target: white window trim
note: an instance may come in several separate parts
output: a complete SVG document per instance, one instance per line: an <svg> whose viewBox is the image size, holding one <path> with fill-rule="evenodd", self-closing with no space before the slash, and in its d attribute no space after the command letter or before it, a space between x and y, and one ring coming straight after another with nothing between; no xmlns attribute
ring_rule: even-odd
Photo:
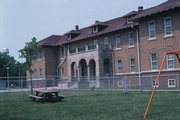
<svg viewBox="0 0 180 120"><path fill-rule="evenodd" d="M123 87L123 81L118 81L118 87ZM121 82L121 86L120 84Z"/></svg>
<svg viewBox="0 0 180 120"><path fill-rule="evenodd" d="M168 86L168 87L172 88L170 87L176 87L176 80L174 79L168 79ZM170 84L170 80L174 80L174 85L169 85Z"/></svg>
<svg viewBox="0 0 180 120"><path fill-rule="evenodd" d="M67 40L71 40L71 34L68 34L67 36Z"/></svg>
<svg viewBox="0 0 180 120"><path fill-rule="evenodd" d="M157 71L158 69L158 58L157 53L152 53L150 54L151 64L151 71ZM157 65L157 69L152 69L153 65L152 67L152 62L156 62L154 61L152 61L152 54L156 54L157 60L156 59Z"/></svg>
<svg viewBox="0 0 180 120"><path fill-rule="evenodd" d="M133 45L130 45L130 33L134 33L134 31L130 31L129 33L128 31L128 35L129 47L130 48L134 47L135 45L134 46L135 42L135 37L134 39L134 44Z"/></svg>
<svg viewBox="0 0 180 120"><path fill-rule="evenodd" d="M135 58L131 58L130 61L130 72L133 73L136 71L135 66ZM132 59L134 59L134 71L132 71L132 69L131 66L132 68L131 59Z"/></svg>
<svg viewBox="0 0 180 120"><path fill-rule="evenodd" d="M152 87L156 86L155 85L153 85L156 83L156 79L152 80ZM159 87L159 80L157 84L156 87ZM155 83L153 84L153 81L155 81Z"/></svg>
<svg viewBox="0 0 180 120"><path fill-rule="evenodd" d="M170 69L175 69L175 65L174 56L173 57L173 68L169 68L168 63L168 59L169 61L168 56L169 55L171 54L168 54L166 58L167 67L168 71ZM170 60L172 60L171 58Z"/></svg>
<svg viewBox="0 0 180 120"><path fill-rule="evenodd" d="M97 33L98 31L98 26L93 26L92 30L93 28L93 33Z"/></svg>
<svg viewBox="0 0 180 120"><path fill-rule="evenodd" d="M97 45L98 43L97 39L96 38L93 42L94 45Z"/></svg>
<svg viewBox="0 0 180 120"><path fill-rule="evenodd" d="M172 17L170 16L166 17L164 17L164 37L168 37L173 36L173 32L172 23ZM171 28L171 31L172 29L171 34L167 35L166 32L166 28L167 26L165 24L165 20L167 19L170 18L171 20L171 26L170 24Z"/></svg>
<svg viewBox="0 0 180 120"><path fill-rule="evenodd" d="M153 21L149 21L148 24L149 37L148 41L149 40L156 40L157 38L156 28L156 24L155 20L151 20ZM150 23L151 23L154 22L155 27L154 31L155 29L155 37L152 37L151 39L150 34Z"/></svg>
<svg viewBox="0 0 180 120"><path fill-rule="evenodd" d="M119 72L119 67L120 67L122 71L122 64L122 60L118 60L117 63L117 72L119 73L123 73L121 72L123 71ZM120 65L119 64L119 61L121 61L121 66L118 66Z"/></svg>
<svg viewBox="0 0 180 120"><path fill-rule="evenodd" d="M103 42L104 45L109 45L109 37L104 37ZM105 38L107 41L106 42L108 43L105 43Z"/></svg>
<svg viewBox="0 0 180 120"><path fill-rule="evenodd" d="M116 37L115 41L116 39L116 46L115 44L116 48L117 49L121 49L121 45L122 47L121 42L121 37L120 34L117 34ZM119 37L120 39L120 47L117 47L117 37Z"/></svg>

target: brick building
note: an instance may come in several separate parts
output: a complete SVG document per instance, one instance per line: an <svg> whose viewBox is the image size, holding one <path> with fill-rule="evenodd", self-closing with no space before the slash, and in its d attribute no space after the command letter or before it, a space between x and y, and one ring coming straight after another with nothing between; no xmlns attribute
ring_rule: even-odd
<svg viewBox="0 0 180 120"><path fill-rule="evenodd" d="M75 29L68 32L63 35L53 35L46 38L38 42L39 45L42 46L42 50L35 54L32 70L34 71L33 78L46 78L52 76L68 77L72 81L83 81L84 78L88 79L86 81L96 78L108 76L139 76L133 81L138 81L140 78L140 76L153 75L157 74L164 52L172 51L176 50L180 50L180 0L169 0L157 6L144 10L142 6L138 7L138 11L133 11L121 17L116 18L105 22L97 21L93 24L87 27L79 29L78 25L75 26ZM163 70L163 74L180 74L180 65L176 57L172 55L168 55L165 67ZM165 83L164 86L168 86ZM100 84L96 86L100 86L101 82Z"/></svg>

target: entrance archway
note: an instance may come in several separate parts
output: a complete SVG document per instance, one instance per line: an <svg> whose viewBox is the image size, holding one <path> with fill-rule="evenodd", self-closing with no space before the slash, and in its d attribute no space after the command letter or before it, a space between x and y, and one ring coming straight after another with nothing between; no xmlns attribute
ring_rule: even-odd
<svg viewBox="0 0 180 120"><path fill-rule="evenodd" d="M79 63L79 71L80 77L88 76L87 71L87 64L85 60L86 59L81 59Z"/></svg>
<svg viewBox="0 0 180 120"><path fill-rule="evenodd" d="M90 72L89 70L90 74L90 77L92 77L96 76L96 65L95 60L91 59L89 63L89 68Z"/></svg>

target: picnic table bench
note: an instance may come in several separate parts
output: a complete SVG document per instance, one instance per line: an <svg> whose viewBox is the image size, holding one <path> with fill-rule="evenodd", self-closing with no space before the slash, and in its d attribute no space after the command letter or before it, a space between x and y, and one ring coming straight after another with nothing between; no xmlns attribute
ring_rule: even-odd
<svg viewBox="0 0 180 120"><path fill-rule="evenodd" d="M55 89L51 90L53 89L49 90L51 89L38 89L33 91L37 94L33 95L29 95L29 97L33 99L34 101L43 102L58 102L63 100L61 99L65 99L63 98L66 96L62 95L57 94L60 92L57 90L53 90Z"/></svg>

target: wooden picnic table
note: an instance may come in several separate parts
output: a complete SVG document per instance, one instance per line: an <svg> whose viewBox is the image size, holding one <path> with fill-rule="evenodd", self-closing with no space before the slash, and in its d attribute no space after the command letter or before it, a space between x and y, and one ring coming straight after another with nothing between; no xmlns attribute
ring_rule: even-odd
<svg viewBox="0 0 180 120"><path fill-rule="evenodd" d="M34 89L35 95L30 95L28 96L34 100L34 101L45 102L55 102L62 101L63 98L64 100L64 95L59 95L58 92L59 94L59 90L51 89L36 89L35 91Z"/></svg>

